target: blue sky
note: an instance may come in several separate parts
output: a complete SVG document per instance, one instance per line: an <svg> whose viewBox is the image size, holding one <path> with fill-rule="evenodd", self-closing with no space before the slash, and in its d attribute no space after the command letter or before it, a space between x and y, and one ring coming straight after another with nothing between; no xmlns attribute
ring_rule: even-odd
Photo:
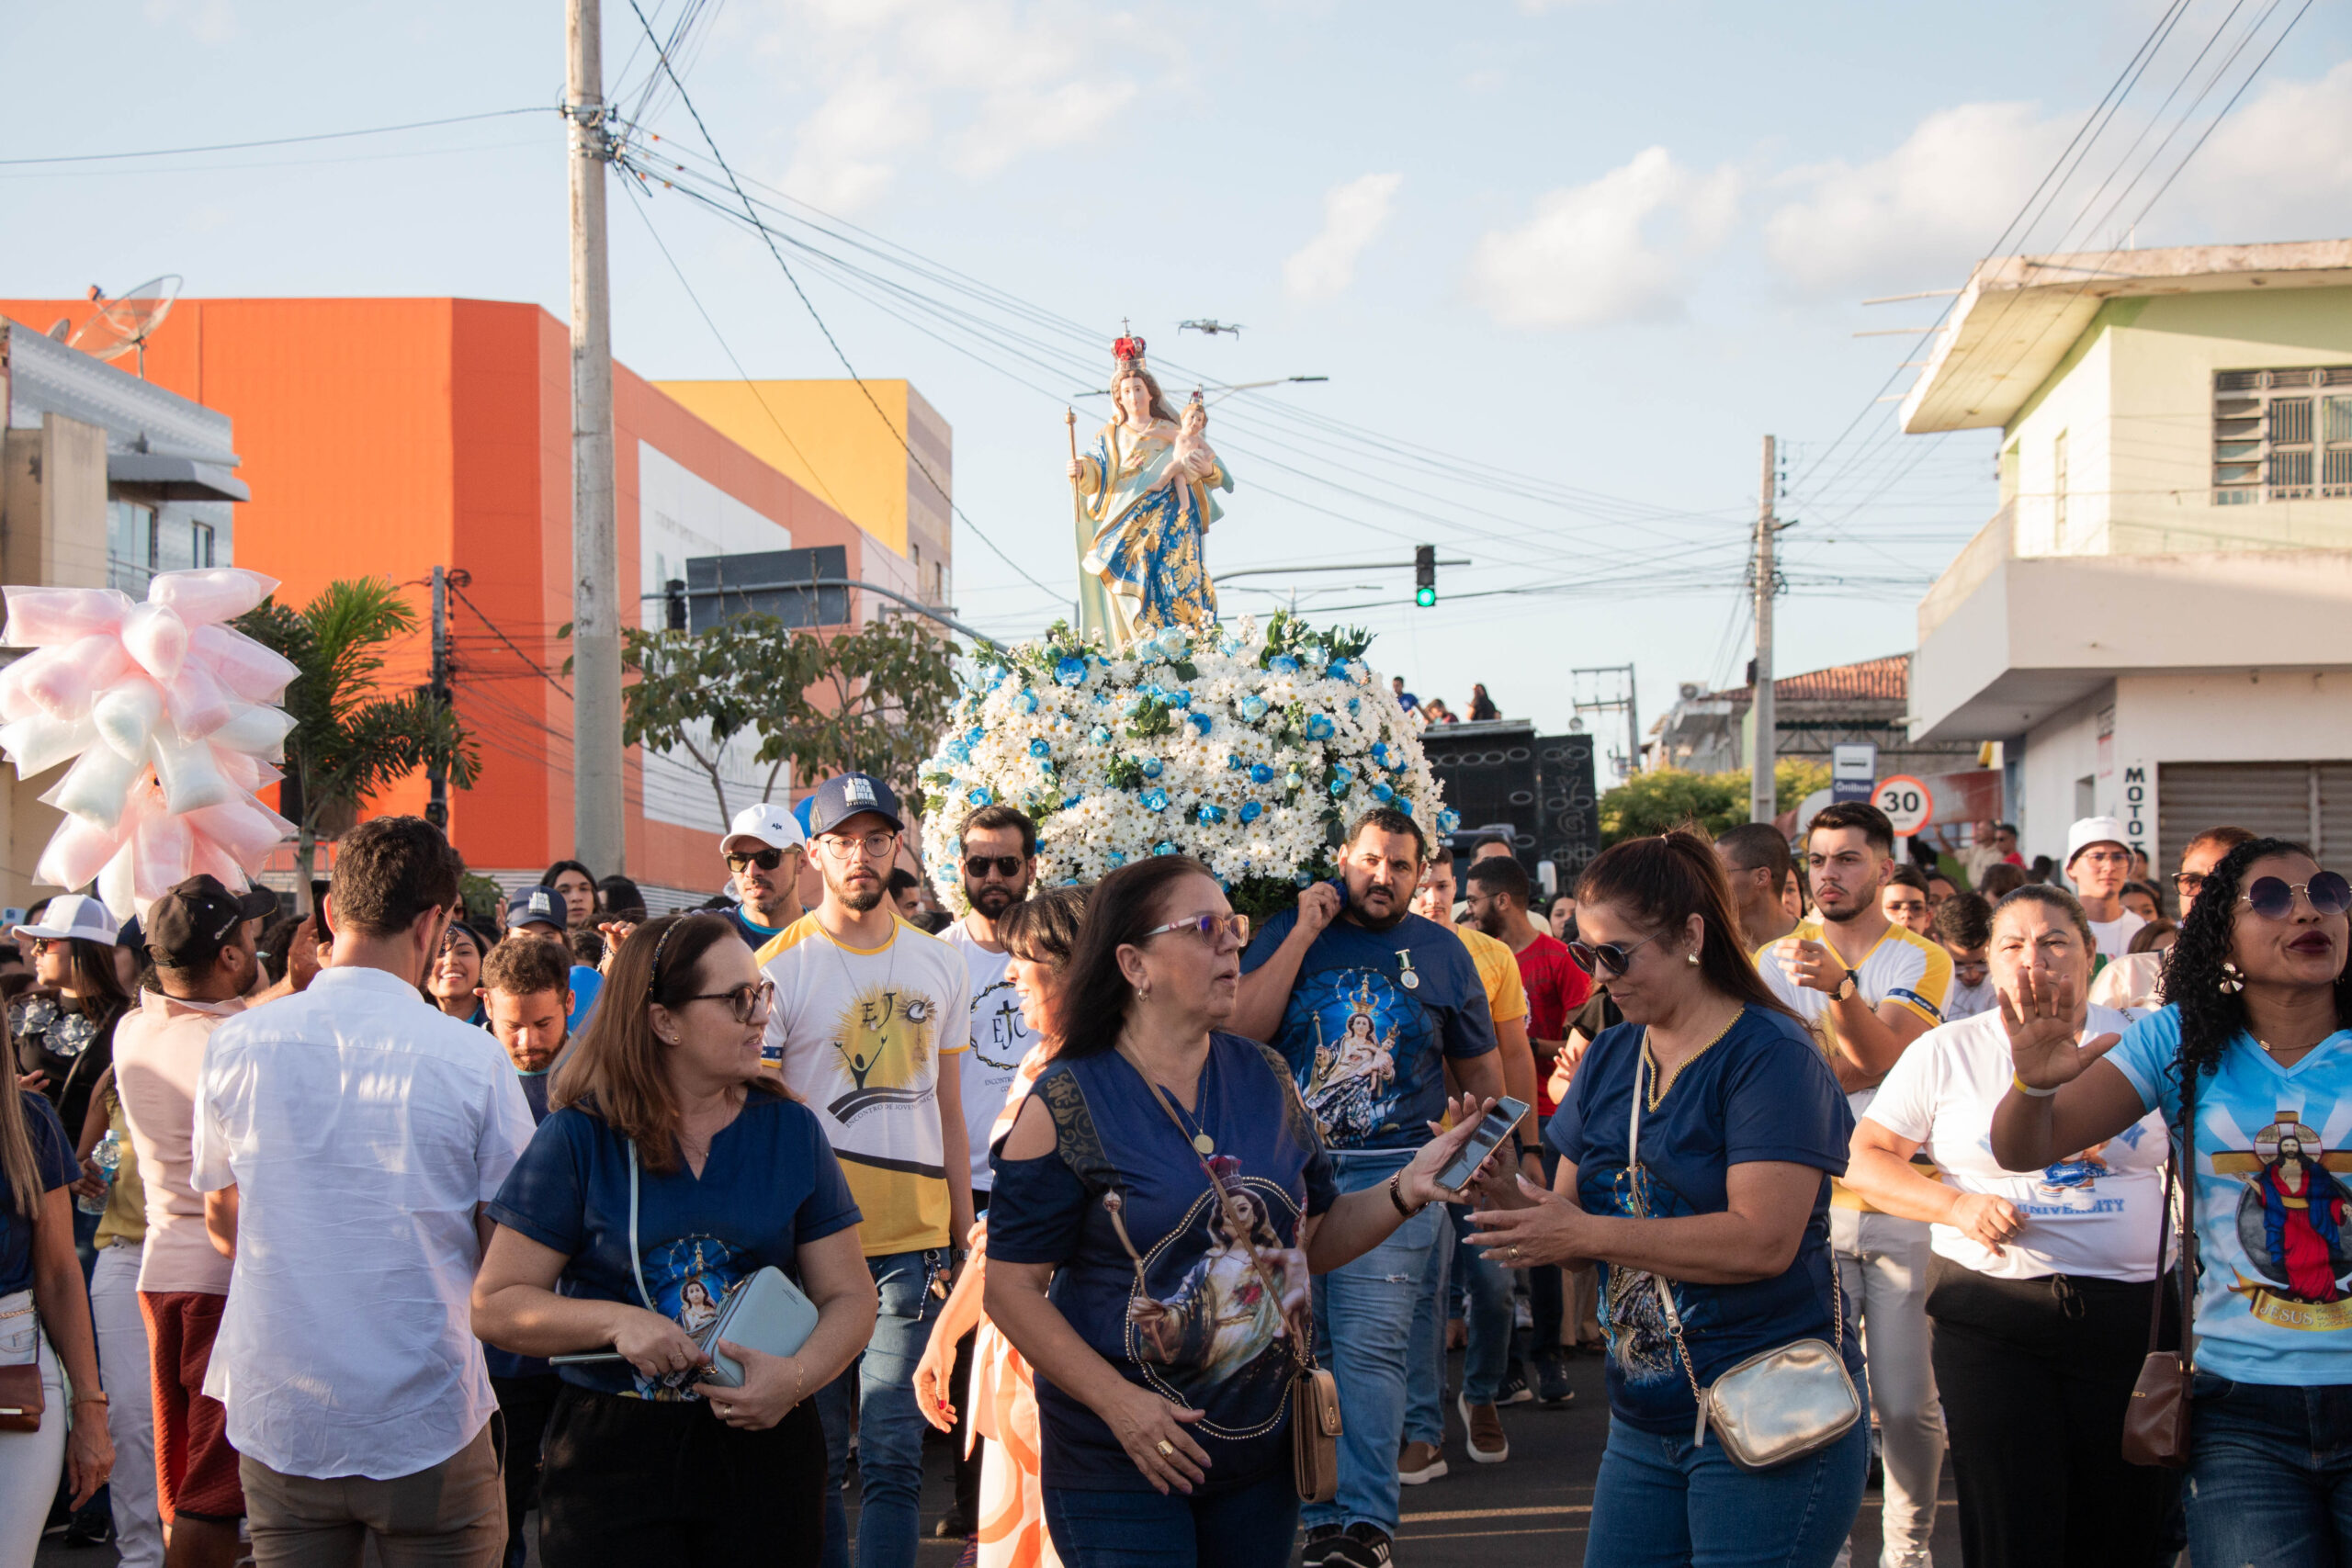
<svg viewBox="0 0 2352 1568"><path fill-rule="evenodd" d="M1574 667L1635 663L1645 720L1685 682L1737 681L1748 636L1737 581L1768 430L1790 442L1779 665L1783 673L1908 649L1919 592L1993 509L1992 436L1898 437L1879 396L1916 342L1854 333L1928 325L1940 299L1863 308L1866 297L1958 287L2162 20L2172 24L2130 94L2017 249L2319 238L2352 233L2352 18L2314 6L2157 201L2148 199L2297 12L2298 0L1798 6L1466 0L1443 7L1299 1L1154 8L1019 0L727 0L700 6L681 62L688 91L740 172L774 189L997 292L985 306L901 272L889 278L969 314L928 334L876 307L840 236L786 222L809 297L861 373L910 378L956 427L956 495L974 525L1059 596L1073 570L1061 400L1099 379L1122 317L1148 337L1170 385L1318 373L1329 382L1241 395L1214 410L1211 432L1240 484L1208 547L1212 569L1408 558L1419 541L1475 562L1441 572L1441 606L1416 611L1401 571L1299 577L1304 610L1374 627L1374 662L1464 706L1473 680L1551 729L1570 717ZM193 295L458 294L566 305L561 123L536 113L386 137L122 164L0 165L1 293L61 295L176 270ZM18 67L0 110L0 160L292 136L554 103L562 86L561 6L154 1L9 8L0 48ZM616 351L650 377L729 377L730 362L648 235L657 232L753 375L837 375L832 353L759 242L678 193L615 190L613 265ZM962 615L999 636L1041 630L1057 604L960 526L955 596ZM701 145L673 93L644 97L648 59L627 0L606 0L607 85L643 119L642 157ZM1177 333L1182 318L1245 322L1239 340ZM639 0L666 35L690 0ZM1232 586L1227 612L1275 602Z"/></svg>

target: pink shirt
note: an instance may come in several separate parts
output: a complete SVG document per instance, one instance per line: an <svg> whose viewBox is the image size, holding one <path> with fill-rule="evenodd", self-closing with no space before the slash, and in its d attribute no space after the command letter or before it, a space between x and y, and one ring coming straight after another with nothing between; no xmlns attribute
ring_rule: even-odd
<svg viewBox="0 0 2352 1568"><path fill-rule="evenodd" d="M219 1024L245 1009L243 998L217 1003L184 1000L145 991L139 1007L118 1023L115 1041L115 1077L146 1190L147 1240L137 1288L145 1292L228 1293L232 1261L215 1250L205 1231L203 1197L191 1184L195 1098L208 1041Z"/></svg>

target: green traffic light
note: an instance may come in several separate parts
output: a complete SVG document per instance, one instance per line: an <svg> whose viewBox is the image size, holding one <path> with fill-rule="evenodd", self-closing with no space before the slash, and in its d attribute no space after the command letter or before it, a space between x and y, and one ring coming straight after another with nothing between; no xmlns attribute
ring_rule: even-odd
<svg viewBox="0 0 2352 1568"><path fill-rule="evenodd" d="M1418 605L1424 608L1433 607L1437 601L1437 592L1433 586L1424 586L1417 589L1416 601Z"/></svg>

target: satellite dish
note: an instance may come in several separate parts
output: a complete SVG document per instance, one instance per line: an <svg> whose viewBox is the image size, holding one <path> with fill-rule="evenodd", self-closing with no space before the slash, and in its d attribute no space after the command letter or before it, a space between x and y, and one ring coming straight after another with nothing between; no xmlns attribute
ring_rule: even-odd
<svg viewBox="0 0 2352 1568"><path fill-rule="evenodd" d="M137 354L138 374L144 378L144 345L169 313L183 282L179 275L164 275L142 284L118 298L109 299L94 285L90 297L98 303L98 309L66 342L103 361L111 361L130 351Z"/></svg>
<svg viewBox="0 0 2352 1568"><path fill-rule="evenodd" d="M69 317L59 317L48 329L45 335L53 340L62 343L65 342L71 333L72 323Z"/></svg>

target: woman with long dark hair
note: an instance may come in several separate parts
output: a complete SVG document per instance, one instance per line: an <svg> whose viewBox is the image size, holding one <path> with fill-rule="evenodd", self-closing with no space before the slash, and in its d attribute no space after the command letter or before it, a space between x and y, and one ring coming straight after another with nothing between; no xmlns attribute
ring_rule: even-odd
<svg viewBox="0 0 2352 1568"><path fill-rule="evenodd" d="M118 923L96 897L68 894L51 900L38 923L14 928L14 935L29 945L36 986L8 1006L8 1026L23 1086L44 1093L68 1129L82 1128L96 1082L111 1065L114 1027L131 1004L114 961ZM95 1231L97 1216L75 1213L76 1242L86 1247Z"/></svg>
<svg viewBox="0 0 2352 1568"><path fill-rule="evenodd" d="M489 945L472 927L461 920L451 920L444 933L441 950L427 972L422 987L427 999L447 1015L460 1021L480 1025L485 1018L483 1004L478 993Z"/></svg>
<svg viewBox="0 0 2352 1568"><path fill-rule="evenodd" d="M2075 1045L2072 994L2064 985L2024 987L2016 1005L2003 998L2014 1077L1991 1122L1993 1154L2008 1169L2033 1170L2120 1134L2151 1111L2161 1111L2175 1139L2192 1132L2194 1162L2182 1162L2194 1201L2196 1374L2185 1498L2192 1562L2314 1567L2352 1564L2352 1192L2327 1142L2352 1121L2352 973L2346 969L2352 886L2293 841L2268 837L2236 845L2211 868L2185 917L2164 978L2168 1005L2124 1031Z"/></svg>
<svg viewBox="0 0 2352 1568"><path fill-rule="evenodd" d="M1826 1568L1845 1543L1862 1495L1870 1445L1867 1416L1826 1445L1768 1470L1742 1470L1716 1439L1694 1441L1698 1393L1740 1361L1805 1337L1837 1343L1860 1393L1860 1347L1843 1329L1828 1246L1829 1177L1845 1172L1852 1114L1821 1052L1743 954L1729 888L1712 844L1691 831L1616 844L1590 864L1578 887L1577 959L1609 993L1626 1021L1595 1038L1545 1135L1561 1158L1554 1189L1489 1180L1472 1241L1510 1267L1599 1265L1611 1421L1596 1489L1588 1565L1721 1562L1762 1541L1777 1564Z"/></svg>
<svg viewBox="0 0 2352 1568"><path fill-rule="evenodd" d="M560 895L565 902L567 928L574 931L593 928L597 910L599 884L582 862L568 859L555 862L547 870L540 883Z"/></svg>
<svg viewBox="0 0 2352 1568"><path fill-rule="evenodd" d="M774 993L731 921L713 914L653 919L631 932L613 962L611 995L555 1073L549 1114L487 1212L496 1224L471 1296L476 1334L504 1349L538 1358L612 1348L618 1359L562 1366L565 1385L546 1427L540 1494L542 1560L553 1568L605 1563L701 1568L716 1561L818 1563L823 1548L825 1450L812 1396L860 1354L876 1321L876 1293L855 1235L858 1213L817 1119L761 1066L760 1049ZM684 1321L763 1266L793 1274L819 1311L816 1327L797 1355L780 1357L693 1338ZM703 1380L714 1350L743 1364L746 1381L732 1389Z"/></svg>
<svg viewBox="0 0 2352 1568"><path fill-rule="evenodd" d="M1464 1098L1453 1130L1435 1138L1387 1184L1342 1196L1285 1062L1264 1046L1219 1031L1235 1008L1247 927L1204 864L1166 855L1121 868L1097 883L1057 1008L1062 1043L996 1150L985 1302L989 1317L1037 1371L1044 1516L1061 1562L1071 1564L1216 1564L1220 1568L1274 1568L1291 1560L1299 1503L1291 1471L1292 1380L1309 1331L1308 1279L1369 1251L1425 1203L1449 1196L1434 1180L1477 1124L1485 1108Z"/></svg>

